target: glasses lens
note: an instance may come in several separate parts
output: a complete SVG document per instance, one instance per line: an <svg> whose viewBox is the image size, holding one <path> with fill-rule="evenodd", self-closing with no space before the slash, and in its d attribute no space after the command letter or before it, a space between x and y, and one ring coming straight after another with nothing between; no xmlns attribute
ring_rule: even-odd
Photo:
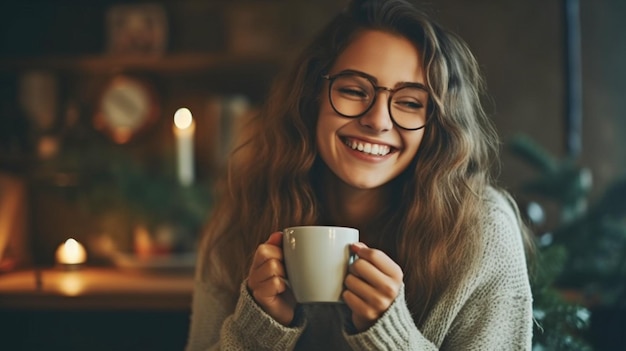
<svg viewBox="0 0 626 351"><path fill-rule="evenodd" d="M428 101L428 93L421 89L409 86L397 90L393 95L389 105L391 114L395 122L401 127L408 129L415 129L424 126L426 122L426 105Z"/></svg>
<svg viewBox="0 0 626 351"><path fill-rule="evenodd" d="M346 117L357 117L362 115L367 112L374 102L377 89L369 79L355 74L341 74L332 79L330 89L330 101L336 112ZM399 126L406 129L418 129L422 127L426 124L426 109L428 101L428 94L425 90L411 86L406 86L392 92L389 103L389 112L394 122Z"/></svg>
<svg viewBox="0 0 626 351"><path fill-rule="evenodd" d="M356 117L366 112L373 102L375 94L375 89L370 81L362 77L355 75L340 75L335 78L330 88L331 90L330 95L331 103L339 114L349 117Z"/></svg>

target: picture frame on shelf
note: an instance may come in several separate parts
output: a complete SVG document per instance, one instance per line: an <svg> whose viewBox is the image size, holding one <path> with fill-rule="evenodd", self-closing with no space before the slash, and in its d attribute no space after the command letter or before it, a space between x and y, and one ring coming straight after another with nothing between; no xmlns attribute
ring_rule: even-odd
<svg viewBox="0 0 626 351"><path fill-rule="evenodd" d="M107 49L110 54L117 55L159 55L165 52L168 39L168 23L165 9L161 5L155 4L123 4L112 6L107 12L106 20L107 30Z"/></svg>

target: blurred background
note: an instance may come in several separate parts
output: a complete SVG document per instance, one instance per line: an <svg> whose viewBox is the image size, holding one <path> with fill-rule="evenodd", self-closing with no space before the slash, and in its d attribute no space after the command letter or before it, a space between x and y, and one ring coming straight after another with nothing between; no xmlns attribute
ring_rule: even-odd
<svg viewBox="0 0 626 351"><path fill-rule="evenodd" d="M233 138L242 122L262 104L273 78L332 15L344 7L345 1L327 0L186 0L138 1L4 0L0 6L0 310L0 334L11 349L37 349L44 346L71 349L182 349L186 338L193 266L198 233L212 206L212 182L222 169ZM592 228L581 234L561 234L558 253L544 253L545 262L559 264L560 269L535 286L556 288L560 303L551 300L535 312L538 320L564 307L575 321L567 325L545 319L544 326L555 325L556 339L581 338L579 348L609 349L622 343L626 328L623 282L626 278L624 211L616 211L611 219L611 261L606 263L604 247L579 265L596 265L607 278L603 282L583 280L581 272L568 270L578 252L566 243L597 243L599 232L607 232L605 216L590 214L595 207L603 214L623 205L621 180L626 174L626 22L626 2L621 0L474 0L429 0L422 4L438 21L467 40L485 74L490 97L487 106L503 141L498 183L513 194L536 233L541 248L554 249L560 232L577 233L573 228ZM77 240L87 257L78 264L61 260L56 253L70 237ZM191 113L191 126L174 124L174 116L184 107ZM568 349L567 344L545 338L538 347ZM594 310L606 323L593 323ZM611 302L602 294L611 285ZM607 200L607 192L620 195Z"/></svg>

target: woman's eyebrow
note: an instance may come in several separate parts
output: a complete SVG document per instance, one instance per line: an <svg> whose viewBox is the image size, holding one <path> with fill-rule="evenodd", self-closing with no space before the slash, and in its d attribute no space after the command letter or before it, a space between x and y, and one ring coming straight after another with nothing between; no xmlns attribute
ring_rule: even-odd
<svg viewBox="0 0 626 351"><path fill-rule="evenodd" d="M394 88L403 87L413 87L429 92L429 89L423 83L415 82L400 82L396 84Z"/></svg>
<svg viewBox="0 0 626 351"><path fill-rule="evenodd" d="M377 78L373 76L362 71L351 69L346 69L341 71L334 75L336 75L350 73L355 74L361 76L370 80L376 84L378 84L378 82Z"/></svg>
<svg viewBox="0 0 626 351"><path fill-rule="evenodd" d="M403 81L404 82L399 82L394 85L393 89L396 89L400 87L413 87L429 92L429 89L422 83L417 82ZM336 73L339 74L352 73L367 78L373 82L378 86L378 80L376 77L362 71L351 69L346 69Z"/></svg>

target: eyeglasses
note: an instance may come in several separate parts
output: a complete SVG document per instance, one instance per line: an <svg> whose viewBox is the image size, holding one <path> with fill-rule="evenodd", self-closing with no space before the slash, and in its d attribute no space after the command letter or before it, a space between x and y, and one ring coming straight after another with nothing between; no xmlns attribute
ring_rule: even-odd
<svg viewBox="0 0 626 351"><path fill-rule="evenodd" d="M390 92L387 105L392 122L399 127L406 130L418 130L425 127L427 120L427 104L429 100L429 94L427 88L417 83L410 83L395 89L378 86L374 83L373 78L364 73L356 71L344 71L333 76L323 75L322 77L329 81L329 100L335 112L344 117L351 118L357 118L366 114L375 103L378 91L382 90Z"/></svg>

